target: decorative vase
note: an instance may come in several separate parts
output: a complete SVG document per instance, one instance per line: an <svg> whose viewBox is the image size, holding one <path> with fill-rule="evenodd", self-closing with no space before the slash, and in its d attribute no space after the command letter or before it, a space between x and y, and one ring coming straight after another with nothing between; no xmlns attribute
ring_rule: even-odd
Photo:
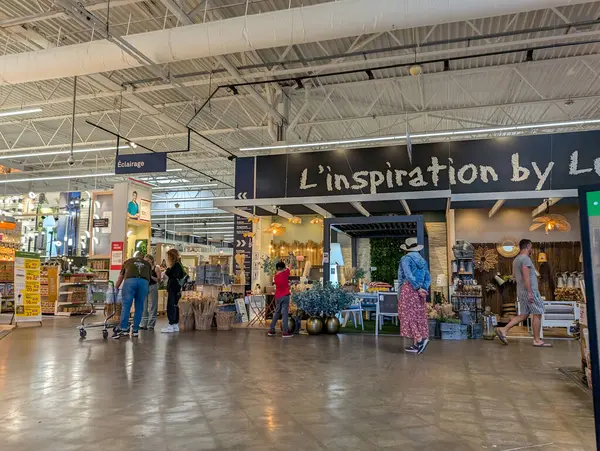
<svg viewBox="0 0 600 451"><path fill-rule="evenodd" d="M310 336L311 335L318 335L321 331L323 328L323 322L321 318L317 317L310 317L306 322L306 329Z"/></svg>
<svg viewBox="0 0 600 451"><path fill-rule="evenodd" d="M288 320L288 332L293 333L295 332L295 325L296 323L294 318L293 317L289 317ZM280 328L283 332L283 319L280 323Z"/></svg>
<svg viewBox="0 0 600 451"><path fill-rule="evenodd" d="M329 334L336 334L339 332L340 328L340 323L337 317L333 316L335 317L330 317L326 319L325 324L326 333Z"/></svg>

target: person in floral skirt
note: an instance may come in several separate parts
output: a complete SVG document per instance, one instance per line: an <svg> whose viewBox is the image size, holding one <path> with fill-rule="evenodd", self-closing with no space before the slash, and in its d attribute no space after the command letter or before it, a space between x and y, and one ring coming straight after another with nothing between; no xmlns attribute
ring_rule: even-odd
<svg viewBox="0 0 600 451"><path fill-rule="evenodd" d="M431 277L426 261L419 253L425 246L418 244L417 238L409 238L399 247L407 253L401 258L398 270L398 282L400 289L399 293L398 312L400 324L400 335L413 339L413 345L405 349L407 353L420 354L424 352L429 342L429 331L425 304L431 282Z"/></svg>

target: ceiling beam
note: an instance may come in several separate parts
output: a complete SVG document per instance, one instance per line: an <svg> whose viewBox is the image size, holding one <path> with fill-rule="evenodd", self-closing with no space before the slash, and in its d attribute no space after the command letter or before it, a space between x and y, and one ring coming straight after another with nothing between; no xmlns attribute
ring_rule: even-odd
<svg viewBox="0 0 600 451"><path fill-rule="evenodd" d="M406 200L402 199L399 200L401 201L399 201L403 208L406 214L410 216L411 215L411 211L408 204Z"/></svg>
<svg viewBox="0 0 600 451"><path fill-rule="evenodd" d="M351 205L359 212L365 216L369 218L370 214L364 207L361 202L350 202Z"/></svg>
<svg viewBox="0 0 600 451"><path fill-rule="evenodd" d="M490 210L488 214L488 217L491 218L494 216L497 211L501 208L505 201L504 199L499 199L501 200L497 200L496 202Z"/></svg>
<svg viewBox="0 0 600 451"><path fill-rule="evenodd" d="M537 207L532 211L532 217L535 217L546 210L547 208L551 207L557 203L563 198L561 197L557 197L553 198L550 198L546 200L545 200Z"/></svg>
<svg viewBox="0 0 600 451"><path fill-rule="evenodd" d="M316 213L324 217L325 218L331 218L335 217L335 216L320 206L315 204L304 204L304 206L312 210Z"/></svg>

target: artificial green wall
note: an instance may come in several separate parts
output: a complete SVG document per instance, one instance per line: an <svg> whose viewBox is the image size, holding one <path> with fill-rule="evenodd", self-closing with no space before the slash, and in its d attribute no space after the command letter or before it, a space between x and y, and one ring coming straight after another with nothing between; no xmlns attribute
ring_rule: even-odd
<svg viewBox="0 0 600 451"><path fill-rule="evenodd" d="M400 245L404 243L404 240L400 238L370 238L370 247L371 267L376 267L377 269L371 272L371 281L387 282L392 285L397 276L398 267L401 257L406 253L400 249Z"/></svg>

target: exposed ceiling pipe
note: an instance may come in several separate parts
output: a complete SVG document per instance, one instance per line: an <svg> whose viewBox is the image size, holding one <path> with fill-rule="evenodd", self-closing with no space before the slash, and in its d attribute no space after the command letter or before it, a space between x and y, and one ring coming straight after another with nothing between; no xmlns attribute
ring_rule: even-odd
<svg viewBox="0 0 600 451"><path fill-rule="evenodd" d="M254 100L265 110L269 113L269 119L271 124L273 120L284 121L285 119L270 103L266 101L256 88L252 87L245 88ZM195 24L174 0L160 0L163 4L182 24L188 26ZM246 81L236 67L223 55L220 55L215 57L219 63L237 82L244 82ZM273 138L274 142L277 138Z"/></svg>
<svg viewBox="0 0 600 451"><path fill-rule="evenodd" d="M593 0L505 0L501 2L482 2L478 0L452 0L424 3L420 0L344 0L229 19L128 36L124 38L130 45L151 58L155 64L164 64L184 60L195 59L290 45L322 41L368 34L485 17L490 17L549 8L574 3L589 3ZM0 58L0 84L13 84L93 74L142 66L142 62L126 54L107 40L97 40L85 43L34 52L5 55Z"/></svg>

